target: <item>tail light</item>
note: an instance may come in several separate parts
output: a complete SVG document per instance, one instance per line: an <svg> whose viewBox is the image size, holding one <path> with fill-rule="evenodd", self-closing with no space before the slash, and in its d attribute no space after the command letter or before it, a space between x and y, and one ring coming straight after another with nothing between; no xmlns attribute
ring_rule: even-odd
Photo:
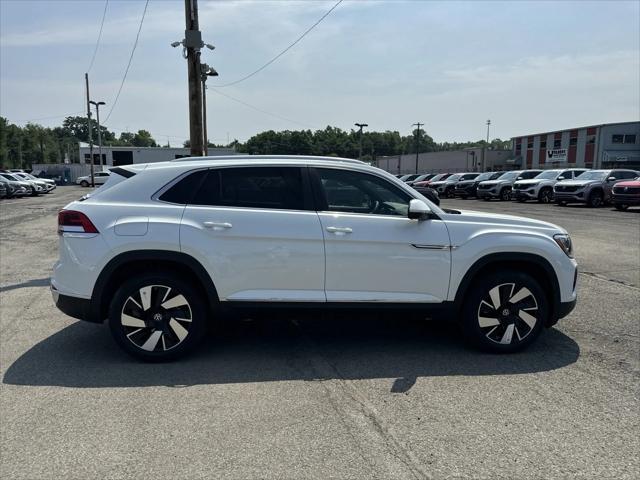
<svg viewBox="0 0 640 480"><path fill-rule="evenodd" d="M82 212L71 210L61 210L58 214L58 233L61 234L66 232L73 233L88 233L97 234L99 233L97 229L88 217Z"/></svg>

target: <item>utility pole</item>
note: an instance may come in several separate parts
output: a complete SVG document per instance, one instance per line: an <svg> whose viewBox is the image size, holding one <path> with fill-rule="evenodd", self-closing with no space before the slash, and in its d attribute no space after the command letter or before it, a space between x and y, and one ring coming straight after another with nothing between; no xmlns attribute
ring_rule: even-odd
<svg viewBox="0 0 640 480"><path fill-rule="evenodd" d="M413 126L417 126L416 139L416 150L415 169L415 173L418 174L419 153L419 145L420 131L420 127L424 125L423 123L418 122L414 124L411 125Z"/></svg>
<svg viewBox="0 0 640 480"><path fill-rule="evenodd" d="M359 127L359 155L358 160L362 160L363 140L363 129L364 127L368 127L368 124L364 123L355 123L355 125Z"/></svg>
<svg viewBox="0 0 640 480"><path fill-rule="evenodd" d="M189 109L190 141L191 155L196 156L202 156L204 153L204 145L202 105L202 87L200 75L200 50L202 42L201 32L199 30L198 9L197 0L185 0L185 35L184 44L188 68Z"/></svg>
<svg viewBox="0 0 640 480"><path fill-rule="evenodd" d="M206 88L206 81L209 76L218 76L217 72L206 64L200 64L200 68L202 87L203 120L204 153L204 155L208 155L208 144L207 123Z"/></svg>
<svg viewBox="0 0 640 480"><path fill-rule="evenodd" d="M87 112L88 128L88 136L90 152L90 167L91 183L91 187L95 187L94 178L94 169L93 152L92 133L91 122L90 99L88 73L85 73L86 93Z"/></svg>
<svg viewBox="0 0 640 480"><path fill-rule="evenodd" d="M102 144L100 124L99 109L100 105L105 105L105 102L99 101L101 102L90 101L90 104L92 104L96 107L97 123L98 135L99 157L100 171L104 170L103 166L102 155Z"/></svg>

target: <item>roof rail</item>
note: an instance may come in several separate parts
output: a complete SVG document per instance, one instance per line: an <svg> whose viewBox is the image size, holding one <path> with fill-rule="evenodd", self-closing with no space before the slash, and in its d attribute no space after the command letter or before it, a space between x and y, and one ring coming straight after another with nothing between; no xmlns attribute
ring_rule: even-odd
<svg viewBox="0 0 640 480"><path fill-rule="evenodd" d="M184 157L172 160L170 162L193 161L216 160L238 160L244 158L278 160L300 160L304 159L317 161L340 162L360 164L365 164L365 162L359 160L339 157L317 156L293 155L232 155L230 156L222 156Z"/></svg>

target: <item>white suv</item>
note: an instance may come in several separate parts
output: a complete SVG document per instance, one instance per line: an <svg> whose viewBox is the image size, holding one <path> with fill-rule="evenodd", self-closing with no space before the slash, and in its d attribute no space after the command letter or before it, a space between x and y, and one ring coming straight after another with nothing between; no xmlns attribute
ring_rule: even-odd
<svg viewBox="0 0 640 480"><path fill-rule="evenodd" d="M522 348L575 307L577 268L568 232L552 224L527 218L440 209L393 175L355 160L329 158L238 156L194 159L114 168L109 181L94 193L66 206L59 214L60 256L50 283L55 303L65 314L93 322L108 320L114 339L128 353L146 360L173 359L194 348L209 324L226 312L265 311L267 306L309 308L346 307L410 309L460 322L467 337L481 347L508 353Z"/></svg>

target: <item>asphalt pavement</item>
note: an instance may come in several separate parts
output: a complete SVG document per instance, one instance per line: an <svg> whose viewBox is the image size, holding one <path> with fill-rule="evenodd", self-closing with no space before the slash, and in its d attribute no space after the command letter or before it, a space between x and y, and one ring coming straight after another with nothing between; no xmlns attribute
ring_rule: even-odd
<svg viewBox="0 0 640 480"><path fill-rule="evenodd" d="M580 267L578 307L567 317L547 332L527 351L513 355L488 355L466 347L450 324L394 315L295 317L240 321L209 338L195 355L171 364L144 364L131 360L116 347L106 327L72 320L54 308L47 283L57 254L56 215L58 209L87 191L76 187L62 187L43 197L0 201L0 476L7 479L202 478L254 479L403 478L640 478L640 212L580 207L443 199L442 206L524 215L565 226L573 238Z"/></svg>

